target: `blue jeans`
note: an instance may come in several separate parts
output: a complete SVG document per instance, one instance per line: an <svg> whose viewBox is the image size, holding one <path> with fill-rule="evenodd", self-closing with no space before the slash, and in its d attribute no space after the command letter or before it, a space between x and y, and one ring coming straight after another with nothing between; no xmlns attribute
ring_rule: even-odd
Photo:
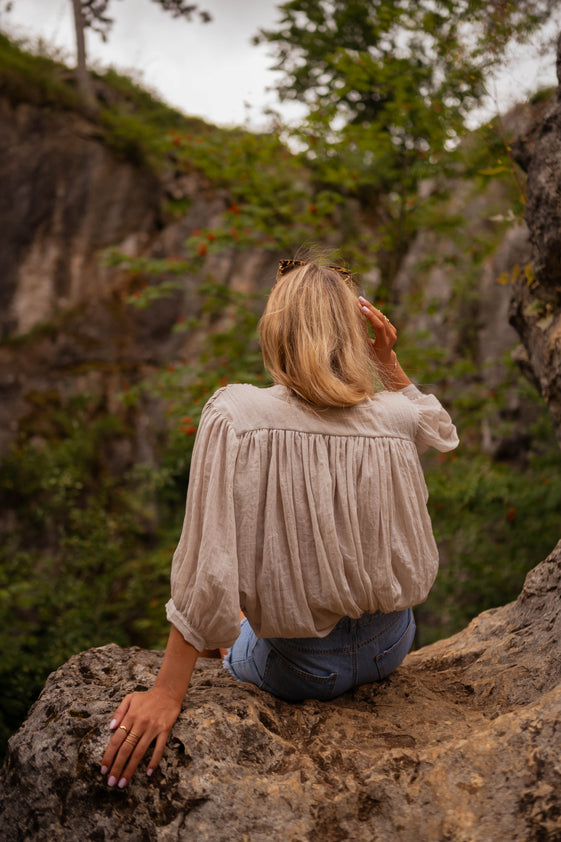
<svg viewBox="0 0 561 842"><path fill-rule="evenodd" d="M381 681L397 668L409 651L414 638L415 622L411 609L389 613L366 613L357 619L343 617L328 635L322 638L257 638L246 618L242 621L240 635L229 651L223 664L237 680L249 682L286 701L294 702L310 698L321 700L328 700L362 684Z"/></svg>

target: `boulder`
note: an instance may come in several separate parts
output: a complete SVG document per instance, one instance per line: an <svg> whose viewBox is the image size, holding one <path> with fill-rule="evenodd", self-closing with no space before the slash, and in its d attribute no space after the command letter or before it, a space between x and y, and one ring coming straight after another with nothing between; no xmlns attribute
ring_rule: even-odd
<svg viewBox="0 0 561 842"><path fill-rule="evenodd" d="M125 789L108 788L99 770L112 712L125 693L151 686L163 654L109 645L77 654L51 676L23 726L12 738L1 777L0 820L4 839L13 842L97 840L180 842L191 840L246 840L250 842L388 841L525 842L561 839L561 540L551 555L529 574L517 602L481 614L463 632L410 654L400 668L383 683L366 685L327 703L287 704L252 686L237 682L216 662L200 661L158 771L148 779L143 765Z"/></svg>
<svg viewBox="0 0 561 842"><path fill-rule="evenodd" d="M539 389L549 408L558 439L561 445L561 34L558 41L557 67L560 85L549 103L534 139L525 153L517 158L520 164L528 169L526 218L532 247L532 274L522 274L514 286L510 311L510 320L522 339L524 350L518 359L523 369Z"/></svg>

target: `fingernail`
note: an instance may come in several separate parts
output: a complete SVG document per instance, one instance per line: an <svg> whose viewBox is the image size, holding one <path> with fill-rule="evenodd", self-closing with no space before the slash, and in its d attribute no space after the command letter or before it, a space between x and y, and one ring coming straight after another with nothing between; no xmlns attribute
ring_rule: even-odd
<svg viewBox="0 0 561 842"><path fill-rule="evenodd" d="M100 773L101 771L101 775L105 775L107 773L108 769L109 768L104 765L102 765L101 768Z"/></svg>
<svg viewBox="0 0 561 842"><path fill-rule="evenodd" d="M362 312L365 314L367 314L369 313L369 309L367 307L363 306L362 308Z"/></svg>
<svg viewBox="0 0 561 842"><path fill-rule="evenodd" d="M149 777L150 776L152 775L154 770L151 768L149 768L146 773Z"/></svg>
<svg viewBox="0 0 561 842"><path fill-rule="evenodd" d="M108 780L107 782L110 787L114 786L117 781L116 777L115 776L111 776Z"/></svg>
<svg viewBox="0 0 561 842"><path fill-rule="evenodd" d="M109 725L109 729L112 730L116 727L117 721L114 717L110 723Z"/></svg>
<svg viewBox="0 0 561 842"><path fill-rule="evenodd" d="M122 789L123 788L126 786L127 782L126 778L124 777L123 777L119 780L118 785L118 787Z"/></svg>
<svg viewBox="0 0 561 842"><path fill-rule="evenodd" d="M359 296L358 299L360 302L367 303L367 301L363 296Z"/></svg>

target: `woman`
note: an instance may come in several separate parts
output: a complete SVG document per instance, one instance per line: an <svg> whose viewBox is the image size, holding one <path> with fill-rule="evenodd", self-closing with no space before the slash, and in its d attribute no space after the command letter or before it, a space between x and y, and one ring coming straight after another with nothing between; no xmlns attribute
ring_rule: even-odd
<svg viewBox="0 0 561 842"><path fill-rule="evenodd" d="M198 656L211 650L227 650L224 663L236 679L252 682L289 702L309 698L328 699L362 683L381 680L399 665L411 647L415 628L411 607L425 599L437 573L438 555L426 506L427 494L418 454L431 445L443 452L457 447L458 439L452 421L435 397L422 395L403 372L395 353L396 330L380 311L353 292L351 274L345 269L287 260L282 262L259 329L264 361L276 385L263 390L242 383L220 389L209 401L202 415L192 460L184 527L172 564L171 598L166 607L171 629L161 670L151 691L129 694L118 707L109 728L114 731L101 763L109 785L125 786L152 742L156 740L147 771L150 776L161 758L169 732L178 715ZM368 338L367 323L374 329L375 339Z"/></svg>

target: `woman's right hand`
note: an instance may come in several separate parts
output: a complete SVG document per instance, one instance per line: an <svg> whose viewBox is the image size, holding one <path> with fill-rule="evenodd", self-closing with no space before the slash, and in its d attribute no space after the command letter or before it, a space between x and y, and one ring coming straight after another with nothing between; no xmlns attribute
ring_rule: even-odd
<svg viewBox="0 0 561 842"><path fill-rule="evenodd" d="M148 691L133 693L126 696L114 713L110 726L113 734L102 759L101 773L108 776L107 782L110 787L117 784L120 789L126 786L149 747L155 740L155 746L148 764L147 774L151 775L160 762L169 734L181 710L181 702L161 689L155 687Z"/></svg>
<svg viewBox="0 0 561 842"><path fill-rule="evenodd" d="M187 691L193 670L199 654L195 648L183 638L180 633L172 624L162 665L153 687L150 691L133 693L126 696L114 713L110 726L113 734L101 761L101 775L109 775L107 782L109 786L117 785L121 789L127 784L150 745L156 741L147 771L150 776L160 761L170 732L180 712L183 699Z"/></svg>
<svg viewBox="0 0 561 842"><path fill-rule="evenodd" d="M382 365L386 366L394 363L392 355L394 345L397 339L397 330L385 315L365 298L360 296L358 300L360 306L361 312L374 330L375 338L370 340L372 350L374 355Z"/></svg>

